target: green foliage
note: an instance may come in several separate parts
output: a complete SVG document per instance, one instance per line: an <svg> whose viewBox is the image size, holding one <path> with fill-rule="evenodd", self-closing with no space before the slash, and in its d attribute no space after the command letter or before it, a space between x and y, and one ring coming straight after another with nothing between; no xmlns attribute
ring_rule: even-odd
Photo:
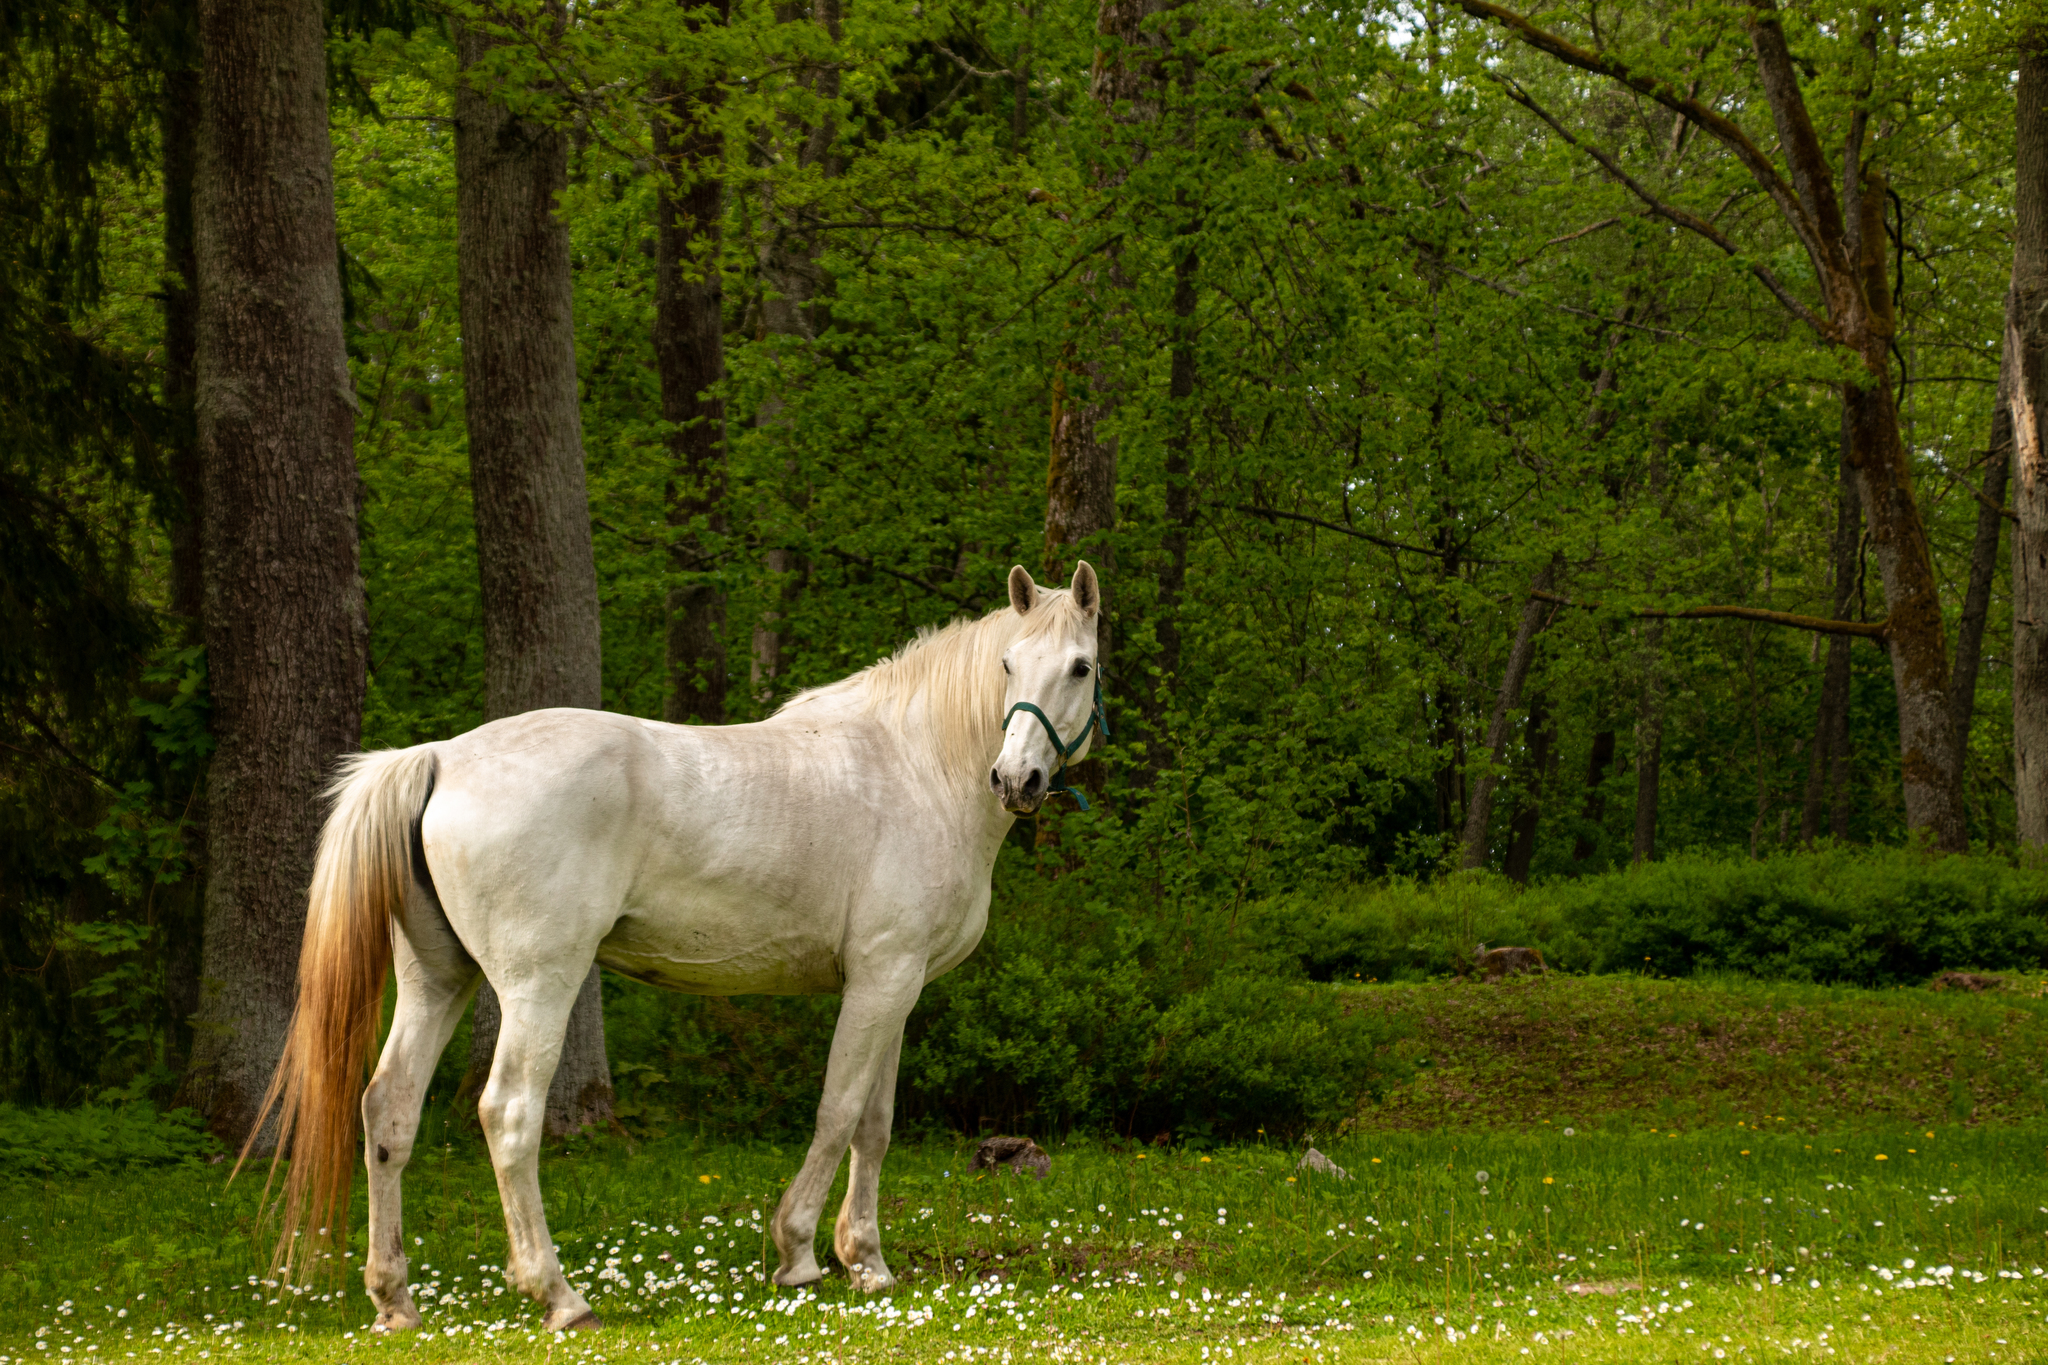
<svg viewBox="0 0 2048 1365"><path fill-rule="evenodd" d="M0 1187L15 1181L55 1178L73 1179L154 1167L203 1164L210 1158L218 1160L225 1150L218 1140L205 1132L196 1114L187 1108L161 1112L144 1103L108 1106L88 1105L66 1110L26 1109L0 1103Z"/></svg>
<svg viewBox="0 0 2048 1365"><path fill-rule="evenodd" d="M1498 878L1464 876L1429 885L1400 881L1276 898L1254 908L1259 938L1277 953L1294 952L1309 975L1322 980L1401 980L1437 976L1464 967L1476 942L1536 946L1554 969L1667 976L1718 973L1777 980L1881 986L1920 984L1942 969L2038 970L2048 966L2048 877L1996 856L1932 858L1915 850L1833 847L1810 853L1781 853L1763 860L1699 853L1604 876L1546 882L1524 890Z"/></svg>

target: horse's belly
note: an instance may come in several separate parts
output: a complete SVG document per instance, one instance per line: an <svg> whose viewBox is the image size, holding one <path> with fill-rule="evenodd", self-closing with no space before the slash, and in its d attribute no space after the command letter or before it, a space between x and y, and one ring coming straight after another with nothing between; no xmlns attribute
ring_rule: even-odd
<svg viewBox="0 0 2048 1365"><path fill-rule="evenodd" d="M607 968L649 984L689 993L709 995L835 993L844 985L841 965L831 942L798 929L776 933L736 931L731 926L658 927L632 916L622 919L600 946L598 959Z"/></svg>

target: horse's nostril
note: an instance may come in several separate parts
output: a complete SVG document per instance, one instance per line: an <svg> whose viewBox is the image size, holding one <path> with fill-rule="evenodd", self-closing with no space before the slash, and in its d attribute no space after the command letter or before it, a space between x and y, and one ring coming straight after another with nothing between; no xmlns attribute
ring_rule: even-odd
<svg viewBox="0 0 2048 1365"><path fill-rule="evenodd" d="M990 774L989 780L992 790L1000 791L1001 787L1001 780L998 771L992 768Z"/></svg>
<svg viewBox="0 0 2048 1365"><path fill-rule="evenodd" d="M1036 791L1043 784L1043 775L1041 771L1033 768L1024 785L1024 791L1028 794Z"/></svg>

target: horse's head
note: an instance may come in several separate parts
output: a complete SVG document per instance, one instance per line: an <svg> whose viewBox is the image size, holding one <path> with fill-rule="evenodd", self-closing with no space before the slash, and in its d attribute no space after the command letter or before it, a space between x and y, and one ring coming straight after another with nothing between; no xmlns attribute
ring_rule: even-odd
<svg viewBox="0 0 2048 1365"><path fill-rule="evenodd" d="M1002 656L1006 677L1003 744L988 779L1006 810L1019 815L1034 813L1054 786L1063 767L1085 756L1099 727L1098 629L1101 593L1094 569L1084 561L1076 567L1067 602L1040 589L1022 566L1013 567L1008 578L1011 606L1020 616L1047 613L1041 628L1023 630Z"/></svg>

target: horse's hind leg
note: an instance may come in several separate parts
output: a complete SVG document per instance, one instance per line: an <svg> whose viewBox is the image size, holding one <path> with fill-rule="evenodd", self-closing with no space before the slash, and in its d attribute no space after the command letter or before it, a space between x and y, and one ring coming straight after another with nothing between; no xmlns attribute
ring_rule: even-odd
<svg viewBox="0 0 2048 1365"><path fill-rule="evenodd" d="M373 1330L392 1331L419 1327L421 1319L409 1293L401 1221L401 1177L413 1146L427 1085L478 979L477 969L444 925L421 924L415 914L407 932L393 933L397 999L391 1028L375 1074L363 1094L369 1223L364 1282L377 1312Z"/></svg>
<svg viewBox="0 0 2048 1365"><path fill-rule="evenodd" d="M834 1249L856 1287L872 1292L894 1288L896 1280L883 1259L879 1236L878 1199L879 1175L890 1137L901 1041L900 1030L874 1081L851 1140L851 1160L847 1193L835 1226Z"/></svg>
<svg viewBox="0 0 2048 1365"><path fill-rule="evenodd" d="M550 1332L595 1328L601 1324L585 1299L567 1284L549 1235L538 1182L538 1158L543 1139L547 1094L563 1048L568 1019L590 966L586 956L580 968L571 973L559 961L550 965L561 973L510 980L494 979L503 1015L490 1077L480 1098L479 1113L490 1149L506 1218L510 1248L509 1267L515 1287L544 1305L543 1330Z"/></svg>

